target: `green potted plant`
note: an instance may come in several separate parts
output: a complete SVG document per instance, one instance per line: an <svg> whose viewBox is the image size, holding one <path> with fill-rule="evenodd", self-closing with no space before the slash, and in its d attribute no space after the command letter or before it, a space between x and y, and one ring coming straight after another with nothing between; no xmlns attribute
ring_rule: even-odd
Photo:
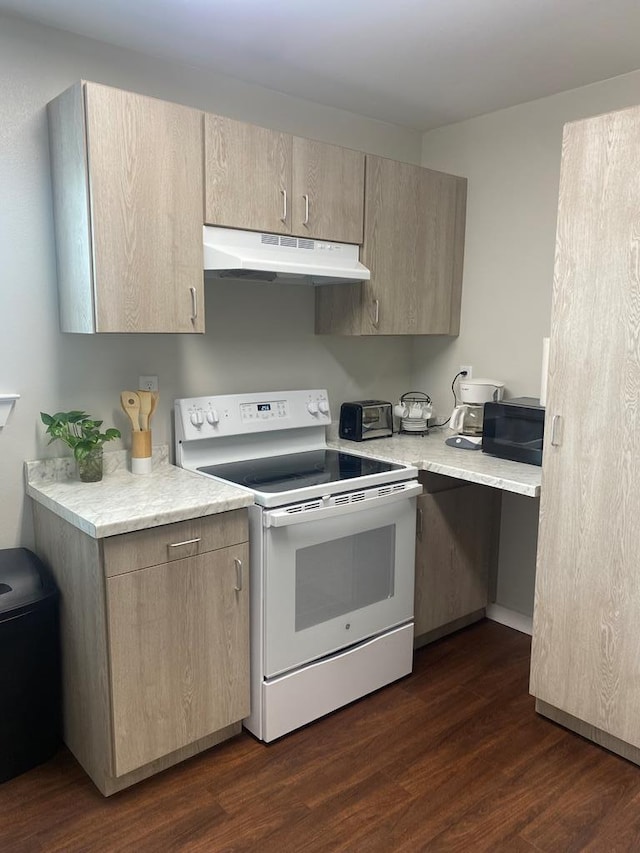
<svg viewBox="0 0 640 853"><path fill-rule="evenodd" d="M80 411L58 412L53 415L42 412L40 414L42 421L47 427L46 431L51 437L49 444L59 439L68 445L72 450L77 463L79 479L84 482L96 482L102 479L103 467L103 443L122 437L120 431L111 427L104 432L99 431L103 421L92 419L86 412Z"/></svg>

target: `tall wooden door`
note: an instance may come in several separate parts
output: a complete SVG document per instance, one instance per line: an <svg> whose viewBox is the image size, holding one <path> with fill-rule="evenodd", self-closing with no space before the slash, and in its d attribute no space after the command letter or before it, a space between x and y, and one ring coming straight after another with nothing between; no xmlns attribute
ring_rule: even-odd
<svg viewBox="0 0 640 853"><path fill-rule="evenodd" d="M564 133L554 281L549 372L531 670L531 692L542 701L635 746L640 746L640 520L640 167L640 107L566 125Z"/></svg>

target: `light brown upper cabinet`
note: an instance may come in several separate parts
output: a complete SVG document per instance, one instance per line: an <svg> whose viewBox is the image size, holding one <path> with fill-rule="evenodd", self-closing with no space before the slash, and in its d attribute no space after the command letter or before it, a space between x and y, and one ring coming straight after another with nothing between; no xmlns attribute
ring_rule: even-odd
<svg viewBox="0 0 640 853"><path fill-rule="evenodd" d="M292 208L292 233L297 236L308 236L333 241L360 244L363 238L365 157L362 152L299 137L293 137Z"/></svg>
<svg viewBox="0 0 640 853"><path fill-rule="evenodd" d="M366 155L364 242L360 260L371 270L371 280L362 284L321 286L316 289L316 333L353 335L458 334L459 328L466 206L466 179L376 156Z"/></svg>
<svg viewBox="0 0 640 853"><path fill-rule="evenodd" d="M363 236L364 154L354 150L298 137L212 114L205 114L205 220L206 224L360 244Z"/></svg>
<svg viewBox="0 0 640 853"><path fill-rule="evenodd" d="M61 326L65 332L204 332L202 222L203 170L201 111L89 82L79 82L48 104Z"/></svg>

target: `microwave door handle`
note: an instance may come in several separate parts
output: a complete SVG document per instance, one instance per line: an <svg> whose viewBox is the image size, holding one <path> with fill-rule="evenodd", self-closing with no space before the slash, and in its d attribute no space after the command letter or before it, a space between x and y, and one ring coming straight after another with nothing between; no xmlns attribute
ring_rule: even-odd
<svg viewBox="0 0 640 853"><path fill-rule="evenodd" d="M301 511L291 511L291 508L270 510L265 511L263 515L263 527L282 527L334 517L350 513L360 512L387 504L394 503L414 497L422 493L423 489L422 485L416 481L405 484L403 490L351 503L327 506Z"/></svg>

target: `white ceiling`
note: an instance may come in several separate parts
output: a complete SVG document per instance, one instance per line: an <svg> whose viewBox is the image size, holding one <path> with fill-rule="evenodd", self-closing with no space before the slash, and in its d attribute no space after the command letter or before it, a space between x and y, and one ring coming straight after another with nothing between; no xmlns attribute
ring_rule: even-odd
<svg viewBox="0 0 640 853"><path fill-rule="evenodd" d="M640 69L640 0L92 0L0 0L0 10L144 53L204 67L286 93L408 127L424 130Z"/></svg>

